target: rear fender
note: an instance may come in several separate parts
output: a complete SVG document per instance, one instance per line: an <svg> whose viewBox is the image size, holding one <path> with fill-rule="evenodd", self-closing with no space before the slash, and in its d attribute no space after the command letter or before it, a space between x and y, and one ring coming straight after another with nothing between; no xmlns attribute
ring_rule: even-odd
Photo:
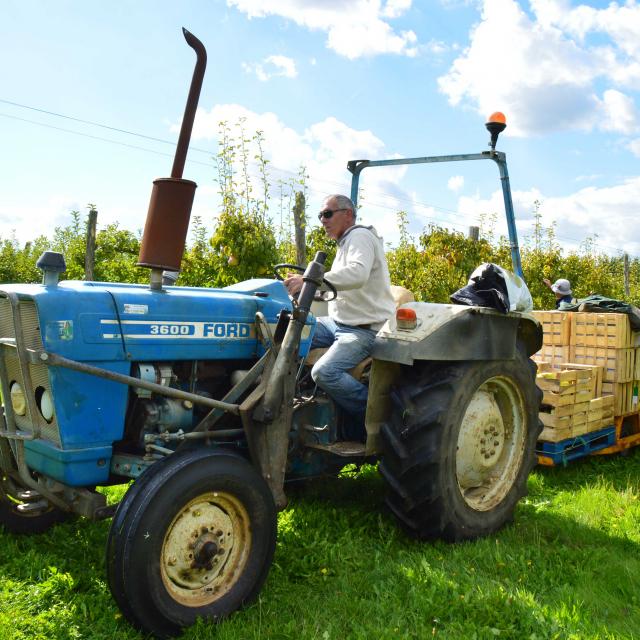
<svg viewBox="0 0 640 640"><path fill-rule="evenodd" d="M491 308L412 302L402 306L416 310L417 328L408 330L398 328L394 317L389 320L377 335L372 355L375 359L411 365L417 360L452 361L511 359L515 356L516 342L521 340L529 356L538 351L542 343L542 327L534 317L524 313L512 312L505 314Z"/></svg>

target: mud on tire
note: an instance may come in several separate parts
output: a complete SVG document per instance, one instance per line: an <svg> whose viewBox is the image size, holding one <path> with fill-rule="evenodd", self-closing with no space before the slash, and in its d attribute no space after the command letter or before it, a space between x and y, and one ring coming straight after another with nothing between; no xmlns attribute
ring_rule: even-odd
<svg viewBox="0 0 640 640"><path fill-rule="evenodd" d="M535 385L536 365L528 359L519 344L515 360L449 363L423 363L406 369L392 393L391 420L382 426L383 454L379 469L388 487L386 504L405 528L414 536L425 539L438 537L450 541L474 539L494 532L512 520L516 504L526 492L526 481L535 463L535 445L542 426L537 415L542 394Z"/></svg>

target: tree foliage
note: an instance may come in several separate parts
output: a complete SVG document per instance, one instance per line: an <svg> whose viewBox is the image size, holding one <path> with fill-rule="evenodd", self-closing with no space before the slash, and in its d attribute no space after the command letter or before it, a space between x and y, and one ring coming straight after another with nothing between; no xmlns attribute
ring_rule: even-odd
<svg viewBox="0 0 640 640"><path fill-rule="evenodd" d="M492 247L486 240L472 241L460 233L449 231L439 226L429 225L420 236L417 242L409 235L407 215L400 211L397 215L400 234L400 241L398 247L387 250L387 257L392 283L403 286L412 291L418 300L436 302L447 302L450 294L466 284L469 275L477 265L492 259Z"/></svg>
<svg viewBox="0 0 640 640"><path fill-rule="evenodd" d="M32 241L28 241L21 247L15 237L0 240L0 282L15 282L34 283L42 280L42 274L36 267L37 258L50 246L47 237L41 236Z"/></svg>
<svg viewBox="0 0 640 640"><path fill-rule="evenodd" d="M216 159L219 208L208 222L194 216L191 237L184 253L178 285L220 287L255 277L271 277L273 265L279 262L296 263L292 209L299 191L306 196L307 175L303 166L293 178L275 182L277 194L273 196L268 162L263 153L263 132L247 135L244 119L232 126L219 122L219 147ZM482 262L493 262L511 271L511 248L506 238L494 236L495 213L482 221L482 239L474 241L460 233L430 224L415 238L409 233L407 213L400 211L397 215L400 238L398 246L386 248L392 282L410 289L418 300L444 303L454 291L466 284L470 273ZM521 241L521 259L525 278L537 308L554 308L554 296L543 283L543 279L567 278L571 281L574 295L580 299L594 292L640 305L640 259L630 260L629 296L625 296L623 255L611 256L596 252L596 236L588 238L579 249L564 253L557 239L554 225L544 228L539 213L539 203L535 203L533 233ZM0 282L39 282L42 277L35 263L44 250L60 251L66 256L67 270L62 278L83 280L87 223L78 211L72 211L70 225L56 228L51 239L41 236L21 246L14 237L0 239ZM140 237L111 223L97 233L94 274L95 280L111 282L148 282L148 270L136 266L140 245ZM306 258L309 262L318 250L327 253L326 268L330 268L336 252L336 243L328 238L320 225L309 228L305 212ZM211 234L206 227L210 222L213 228Z"/></svg>

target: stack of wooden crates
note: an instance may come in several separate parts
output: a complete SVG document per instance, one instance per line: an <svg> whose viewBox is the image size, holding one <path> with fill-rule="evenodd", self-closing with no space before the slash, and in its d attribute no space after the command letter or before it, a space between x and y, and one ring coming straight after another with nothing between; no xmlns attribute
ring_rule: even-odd
<svg viewBox="0 0 640 640"><path fill-rule="evenodd" d="M631 331L627 314L553 311L534 311L533 313L543 326L544 335L542 348L534 357L539 366L538 383L544 394L541 416L544 426L540 439L544 441L557 442L596 431L614 423L614 417L629 414L638 411L638 381L640 377L640 348L636 348L639 336Z"/></svg>

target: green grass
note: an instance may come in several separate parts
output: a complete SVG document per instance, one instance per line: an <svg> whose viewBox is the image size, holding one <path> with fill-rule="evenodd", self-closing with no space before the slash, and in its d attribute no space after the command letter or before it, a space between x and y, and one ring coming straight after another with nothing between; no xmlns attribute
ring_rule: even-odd
<svg viewBox="0 0 640 640"><path fill-rule="evenodd" d="M640 638L640 450L627 457L598 457L574 462L566 468L538 468L529 481L529 496L519 504L514 523L493 537L466 544L419 543L408 538L381 507L385 487L371 466L354 476L321 480L289 489L290 507L280 515L278 544L274 564L258 602L216 626L200 623L183 635L188 639L301 638L333 639L352 638L548 639ZM49 639L93 638L142 639L124 620L110 596L105 580L104 551L109 522L94 523L79 520L61 525L41 536L19 537L0 532L0 638Z"/></svg>

